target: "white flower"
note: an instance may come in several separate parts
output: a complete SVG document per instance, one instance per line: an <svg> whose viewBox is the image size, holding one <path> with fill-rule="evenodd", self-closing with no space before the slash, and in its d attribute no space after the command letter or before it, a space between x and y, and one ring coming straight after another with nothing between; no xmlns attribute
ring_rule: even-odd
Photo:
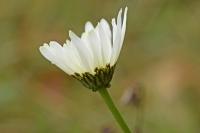
<svg viewBox="0 0 200 133"><path fill-rule="evenodd" d="M114 71L114 67L116 63L120 53L122 47L125 34L126 26L127 12L127 8L126 6L124 13L122 21L122 9L118 12L117 21L114 17L112 20L112 29L111 31L110 26L105 19L101 19L95 28L90 21L85 24L85 32L83 32L81 37L79 37L71 31L69 31L69 35L71 40L67 40L65 44L62 47L58 42L52 41L48 44L46 43L42 46L39 49L42 55L52 63L59 67L61 69L68 74L73 76L82 82L86 86L94 90L101 87L108 87ZM96 82L100 82L95 85L90 83L91 81ZM101 78L98 76L103 75ZM90 80L87 83L86 80Z"/></svg>

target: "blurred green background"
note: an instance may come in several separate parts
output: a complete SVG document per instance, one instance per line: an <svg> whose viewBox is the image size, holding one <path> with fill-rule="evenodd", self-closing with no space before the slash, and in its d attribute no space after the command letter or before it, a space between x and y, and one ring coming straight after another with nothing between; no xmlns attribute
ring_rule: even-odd
<svg viewBox="0 0 200 133"><path fill-rule="evenodd" d="M0 133L121 133L121 131L103 102L98 93L94 93L83 87L80 83L69 76L43 58L39 52L38 47L44 43L51 40L55 40L63 44L68 36L68 30L72 30L79 35L82 33L85 22L89 20L95 24L103 17L110 22L112 18L116 16L120 8L128 6L128 15L127 30L123 49L112 82L112 86L109 90L119 108L132 130L136 133L200 133L200 0L0 0Z"/></svg>

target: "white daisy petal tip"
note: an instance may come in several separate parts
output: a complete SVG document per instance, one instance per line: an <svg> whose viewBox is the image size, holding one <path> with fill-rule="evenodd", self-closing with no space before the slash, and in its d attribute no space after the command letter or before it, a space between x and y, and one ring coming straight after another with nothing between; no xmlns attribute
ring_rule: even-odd
<svg viewBox="0 0 200 133"><path fill-rule="evenodd" d="M126 5L125 10L126 13L128 11L128 7Z"/></svg>
<svg viewBox="0 0 200 133"><path fill-rule="evenodd" d="M94 28L93 24L89 21L87 23L86 21L85 28L85 32L89 32L93 30L94 30Z"/></svg>
<svg viewBox="0 0 200 133"><path fill-rule="evenodd" d="M102 88L108 88L114 72L115 65L117 61L122 47L125 34L126 27L126 23L128 7L125 7L124 11L121 7L118 13L116 18L112 19L111 23L107 23L109 22L103 18L98 22L96 26L95 26L89 21L86 22L84 31L80 37L70 30L69 29L69 34L70 40L66 40L66 43L62 45L55 41L50 41L49 43L45 43L39 47L39 50L44 57L51 62L57 66L69 75L73 75L77 79L82 82L83 85L95 91L96 91ZM123 19L122 16L122 11L123 13Z"/></svg>

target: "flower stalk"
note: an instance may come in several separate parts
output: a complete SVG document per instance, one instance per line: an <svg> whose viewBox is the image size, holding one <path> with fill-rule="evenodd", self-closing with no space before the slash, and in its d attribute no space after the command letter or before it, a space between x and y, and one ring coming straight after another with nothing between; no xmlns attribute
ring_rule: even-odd
<svg viewBox="0 0 200 133"><path fill-rule="evenodd" d="M125 133L131 133L131 132L128 126L122 117L120 113L113 102L111 97L109 93L106 88L103 88L98 90L101 96L104 100L104 101L108 107L115 119L121 128L124 132Z"/></svg>

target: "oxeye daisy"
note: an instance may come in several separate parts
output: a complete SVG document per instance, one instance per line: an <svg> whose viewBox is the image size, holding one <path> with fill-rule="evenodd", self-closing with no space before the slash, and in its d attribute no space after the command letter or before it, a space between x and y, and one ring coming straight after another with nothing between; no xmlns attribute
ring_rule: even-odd
<svg viewBox="0 0 200 133"><path fill-rule="evenodd" d="M109 24L105 19L101 19L99 23L94 27L90 21L85 24L85 29L80 38L70 30L69 33L70 40L67 40L65 44L61 45L53 40L48 44L46 43L42 46L39 49L41 53L45 58L68 74L74 77L80 81L85 86L95 91L102 88L107 88L110 86L110 82L112 78L116 63L120 53L123 43L126 28L127 8L125 8L124 14L122 20L122 8L118 14L117 19L113 18L112 21L112 29Z"/></svg>
<svg viewBox="0 0 200 133"><path fill-rule="evenodd" d="M123 44L126 28L127 12L128 8L126 7L122 16L122 10L121 8L116 19L114 18L112 19L111 26L105 19L101 19L95 27L91 22L86 22L85 26L85 30L80 37L71 31L69 33L70 40L68 40L62 45L55 41L50 41L50 44L44 43L39 49L41 53L45 58L68 74L72 76L78 80L86 87L94 91L99 91L101 95L111 111L117 121L125 133L130 133L129 129L119 112L113 103L111 98L106 88L110 87L110 82L113 76L114 70Z"/></svg>

